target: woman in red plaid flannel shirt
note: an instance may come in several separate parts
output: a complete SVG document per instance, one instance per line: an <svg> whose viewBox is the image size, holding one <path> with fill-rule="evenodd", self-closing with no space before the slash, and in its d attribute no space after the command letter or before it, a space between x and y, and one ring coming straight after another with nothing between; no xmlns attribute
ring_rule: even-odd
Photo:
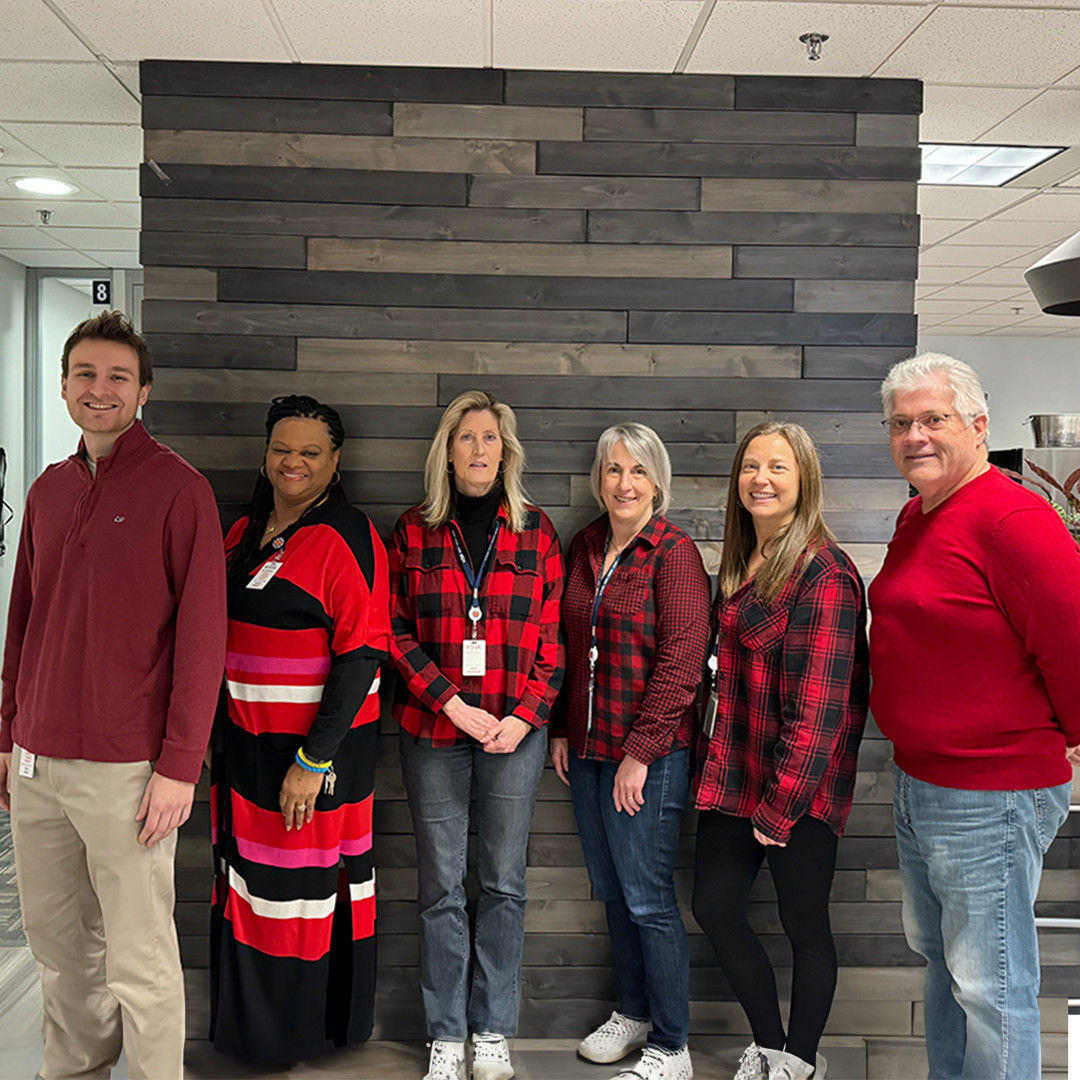
<svg viewBox="0 0 1080 1080"><path fill-rule="evenodd" d="M867 711L868 677L864 590L856 566L836 544L824 521L821 469L813 443L800 425L769 421L751 429L739 445L732 468L719 587L713 611L713 637L708 659L707 699L699 745L695 800L699 813L693 909L751 1023L754 1041L744 1054L735 1080L824 1077L825 1063L816 1049L829 1014L836 981L836 955L829 922L828 899L836 860L837 842L851 806L859 747ZM751 886L766 857L778 897L781 919L793 951L791 1010L785 1036L772 966L746 917Z"/></svg>
<svg viewBox="0 0 1080 1080"><path fill-rule="evenodd" d="M432 1045L427 1080L465 1080L465 1036L473 1031L472 1080L509 1080L513 1075L506 1039L517 1031L526 893L526 845L536 794L545 759L547 717L563 679L564 657L558 630L563 571L559 540L546 514L526 502L520 479L525 462L512 409L480 391L459 395L447 408L433 438L425 469L426 501L400 517L390 547L392 607L391 654L400 675L392 711L399 723L401 764L416 835L420 908L422 993ZM467 860L470 790L476 784L479 897L471 959L464 879Z"/></svg>
<svg viewBox="0 0 1080 1080"><path fill-rule="evenodd" d="M708 633L709 583L694 540L664 518L671 492L671 466L665 447L652 429L635 422L607 428L598 441L591 477L592 493L606 513L576 535L569 551L563 613L568 642L568 676L557 719L553 719L552 758L559 777L569 783L583 851L593 889L605 903L619 993L619 1010L579 1045L578 1052L590 1061L609 1063L644 1045L641 1061L617 1074L629 1080L690 1080L692 1070L687 1044L689 1022L688 945L674 890L673 867L683 809L689 792L689 747L695 730L695 707Z"/></svg>

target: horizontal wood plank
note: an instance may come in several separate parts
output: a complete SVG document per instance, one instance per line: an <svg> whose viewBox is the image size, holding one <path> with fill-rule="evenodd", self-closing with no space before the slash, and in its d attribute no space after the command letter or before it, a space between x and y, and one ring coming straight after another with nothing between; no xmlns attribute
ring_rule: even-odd
<svg viewBox="0 0 1080 1080"><path fill-rule="evenodd" d="M832 111L839 109L868 113L919 114L922 109L922 82L913 79L788 77L741 75L735 79L735 107L739 109L821 110Z"/></svg>
<svg viewBox="0 0 1080 1080"><path fill-rule="evenodd" d="M218 298L224 302L290 303L312 305L345 305L352 302L381 307L461 309L524 309L548 312L586 309L593 312L668 309L735 312L756 311L790 312L794 301L790 281L734 281L730 279L682 278L535 276L468 274L432 274L340 271L290 271L222 268L218 272Z"/></svg>
<svg viewBox="0 0 1080 1080"><path fill-rule="evenodd" d="M709 177L701 181L701 210L718 212L884 214L914 215L917 211L917 188L910 181L746 178L732 177Z"/></svg>
<svg viewBox="0 0 1080 1080"><path fill-rule="evenodd" d="M726 213L655 211L651 213L597 210L589 213L588 230L589 241L619 244L823 245L874 247L886 247L918 244L918 218L904 215L797 213Z"/></svg>
<svg viewBox="0 0 1080 1080"><path fill-rule="evenodd" d="M860 114L856 118L856 144L864 145L916 146L919 140L919 117L914 115Z"/></svg>
<svg viewBox="0 0 1080 1080"><path fill-rule="evenodd" d="M311 304L229 303L210 304L181 301L145 301L143 308L144 325L151 331L181 333L193 330L209 334L267 333L317 337L431 339L504 341L513 336L540 341L563 341L568 334L580 341L626 341L626 316L620 312L563 310L555 311L532 311L483 309L371 307Z"/></svg>
<svg viewBox="0 0 1080 1080"><path fill-rule="evenodd" d="M231 368L287 370L296 368L297 342L293 336L256 334L234 335L209 335L168 332L159 333L151 331L144 321L144 335L152 354L155 367L162 368L168 367L226 369ZM161 373L155 376L155 390L161 387Z"/></svg>
<svg viewBox="0 0 1080 1080"><path fill-rule="evenodd" d="M145 200L202 199L288 202L354 204L409 204L423 206L465 206L468 178L462 173L433 172L412 172L400 170L322 169L296 166L264 167L216 164L205 165L174 163L162 160L157 162L169 179L166 185L146 164L140 168L140 194Z"/></svg>
<svg viewBox="0 0 1080 1080"><path fill-rule="evenodd" d="M662 377L693 376L704 378L754 377L759 378L799 378L802 349L796 346L629 345L596 343L397 341L302 338L298 343L298 369L333 371L409 371L488 375L646 375Z"/></svg>
<svg viewBox="0 0 1080 1080"><path fill-rule="evenodd" d="M215 300L217 285L216 271L212 269L189 267L161 267L144 265L143 280L144 298L157 299L198 300Z"/></svg>
<svg viewBox="0 0 1080 1080"><path fill-rule="evenodd" d="M250 469L252 477L264 459L266 438L243 436L196 436L163 434L161 440L198 469ZM430 439L413 439L361 438L350 440L343 446L340 461L343 470L379 469L383 471L422 472L427 453L430 447ZM332 395L312 389L310 393L324 400L333 400ZM402 502L399 512L407 507Z"/></svg>
<svg viewBox="0 0 1080 1080"><path fill-rule="evenodd" d="M810 179L850 179L917 180L922 165L918 148L869 146L819 147L813 148L750 144L705 144L662 142L542 142L537 143L536 174L541 175L558 174L617 176L784 177Z"/></svg>
<svg viewBox="0 0 1080 1080"><path fill-rule="evenodd" d="M571 140L582 138L583 112L582 108L567 108L503 105L463 105L444 103L438 104L398 102L393 106L393 132L396 136L483 139L535 140L542 139Z"/></svg>
<svg viewBox="0 0 1080 1080"><path fill-rule="evenodd" d="M152 266L305 268L307 260L307 246L304 237L283 235L269 236L193 232L154 232L143 229L140 234L140 261L144 267Z"/></svg>
<svg viewBox="0 0 1080 1080"><path fill-rule="evenodd" d="M540 176L525 178L516 177L511 181L497 176L474 176L469 191L469 205L479 207L519 207L605 209L612 208L697 210L700 206L700 182L695 179L673 178L656 178L649 176L610 177L598 178L594 176Z"/></svg>
<svg viewBox="0 0 1080 1080"><path fill-rule="evenodd" d="M585 112L585 140L691 143L850 145L855 144L855 118L849 113L754 112L749 110L727 111L705 111L698 109L632 109L588 108ZM545 136L550 139L565 139L567 136Z"/></svg>
<svg viewBox="0 0 1080 1080"><path fill-rule="evenodd" d="M883 379L892 365L912 355L913 346L887 347L864 346L858 347L823 347L811 346L804 349L803 376L808 379L818 378Z"/></svg>
<svg viewBox="0 0 1080 1080"><path fill-rule="evenodd" d="M917 331L916 316L900 314L758 314L745 308L737 314L726 315L689 311L631 311L629 325L629 341L634 342L663 342L731 344L739 342L756 344L853 345L867 343L884 345L914 343Z"/></svg>
<svg viewBox="0 0 1080 1080"><path fill-rule="evenodd" d="M376 271L385 272L618 277L727 278L731 277L731 249L722 245L675 245L637 248L630 259L622 243L477 243L434 240L341 239L337 237L312 239L308 245L308 269L331 271Z"/></svg>
<svg viewBox="0 0 1080 1080"><path fill-rule="evenodd" d="M828 522L839 543L886 543L891 539L895 526L896 510L833 510L828 513ZM724 510L694 509L675 509L668 511L668 518L695 540L724 540ZM869 832L852 827L847 830L847 835L885 835L877 830L879 822L875 819Z"/></svg>
<svg viewBox="0 0 1080 1080"><path fill-rule="evenodd" d="M747 410L737 413L737 439L741 439L757 424L772 420L800 424L816 443L885 444L888 437L881 426L881 410L863 413L822 411L823 412Z"/></svg>
<svg viewBox="0 0 1080 1080"><path fill-rule="evenodd" d="M528 175L535 171L535 144L528 141L468 139L417 139L376 136L265 132L167 131L145 131L144 146L147 157L171 163L265 167L293 167L368 170L391 170Z"/></svg>
<svg viewBox="0 0 1080 1080"><path fill-rule="evenodd" d="M192 95L159 96L144 95L141 126L145 129L189 129L223 131L303 132L307 133L389 135L393 132L391 103L383 101L332 101L324 99L294 99L259 97L215 97Z"/></svg>
<svg viewBox="0 0 1080 1080"><path fill-rule="evenodd" d="M215 402L251 402L266 404L273 396L285 394L306 394L339 404L434 406L438 376L414 374L327 373L304 371L271 371L195 370L175 368L160 371L156 376L153 392L156 401Z"/></svg>
<svg viewBox="0 0 1080 1080"><path fill-rule="evenodd" d="M584 72L506 71L505 101L510 104L603 106L616 107L672 107L720 110L733 108L735 80L728 76L642 73Z"/></svg>
<svg viewBox="0 0 1080 1080"><path fill-rule="evenodd" d="M914 308L914 281L862 281L800 280L795 282L795 312L860 312L911 313Z"/></svg>
<svg viewBox="0 0 1080 1080"><path fill-rule="evenodd" d="M781 246L773 247L744 245L736 248L733 273L737 277L760 278L792 278L850 280L897 280L912 281L916 278L918 250L914 247L883 247L875 248L841 247Z"/></svg>

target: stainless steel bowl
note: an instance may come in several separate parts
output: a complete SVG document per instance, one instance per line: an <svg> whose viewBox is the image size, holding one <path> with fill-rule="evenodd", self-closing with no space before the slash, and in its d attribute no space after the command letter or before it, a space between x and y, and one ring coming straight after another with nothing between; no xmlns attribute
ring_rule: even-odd
<svg viewBox="0 0 1080 1080"><path fill-rule="evenodd" d="M1046 448L1080 447L1080 415L1056 414L1035 414L1028 418L1033 430L1036 448Z"/></svg>

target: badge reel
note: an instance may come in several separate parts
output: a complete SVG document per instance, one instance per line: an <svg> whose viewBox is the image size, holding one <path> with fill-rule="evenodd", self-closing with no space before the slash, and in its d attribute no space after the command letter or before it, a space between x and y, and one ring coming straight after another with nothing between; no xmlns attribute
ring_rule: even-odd
<svg viewBox="0 0 1080 1080"><path fill-rule="evenodd" d="M474 595L473 603L467 614L472 623L472 637L464 640L462 647L462 675L468 677L483 677L486 673L486 641L478 636L478 626L482 613L477 601Z"/></svg>
<svg viewBox="0 0 1080 1080"><path fill-rule="evenodd" d="M712 739L716 723L718 707L718 696L716 686L718 666L717 656L714 652L708 659L708 665L711 675L709 694L704 718L703 731L706 739Z"/></svg>

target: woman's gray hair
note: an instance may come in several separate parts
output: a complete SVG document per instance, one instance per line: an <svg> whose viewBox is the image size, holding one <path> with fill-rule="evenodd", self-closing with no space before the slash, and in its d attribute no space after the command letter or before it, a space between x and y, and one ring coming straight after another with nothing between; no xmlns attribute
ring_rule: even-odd
<svg viewBox="0 0 1080 1080"><path fill-rule="evenodd" d="M890 369L880 388L884 415L888 419L892 413L896 392L912 392L934 384L944 384L952 393L952 407L970 421L976 416L988 414L985 396L977 374L968 364L946 354L933 352L924 352L899 362Z"/></svg>
<svg viewBox="0 0 1080 1080"><path fill-rule="evenodd" d="M654 500L654 510L656 514L665 515L670 505L672 472L669 455L661 439L652 428L638 422L627 422L610 426L599 437L590 476L590 490L601 509L607 509L601 495L601 484L602 470L616 444L621 441L630 455L641 465L657 490Z"/></svg>

